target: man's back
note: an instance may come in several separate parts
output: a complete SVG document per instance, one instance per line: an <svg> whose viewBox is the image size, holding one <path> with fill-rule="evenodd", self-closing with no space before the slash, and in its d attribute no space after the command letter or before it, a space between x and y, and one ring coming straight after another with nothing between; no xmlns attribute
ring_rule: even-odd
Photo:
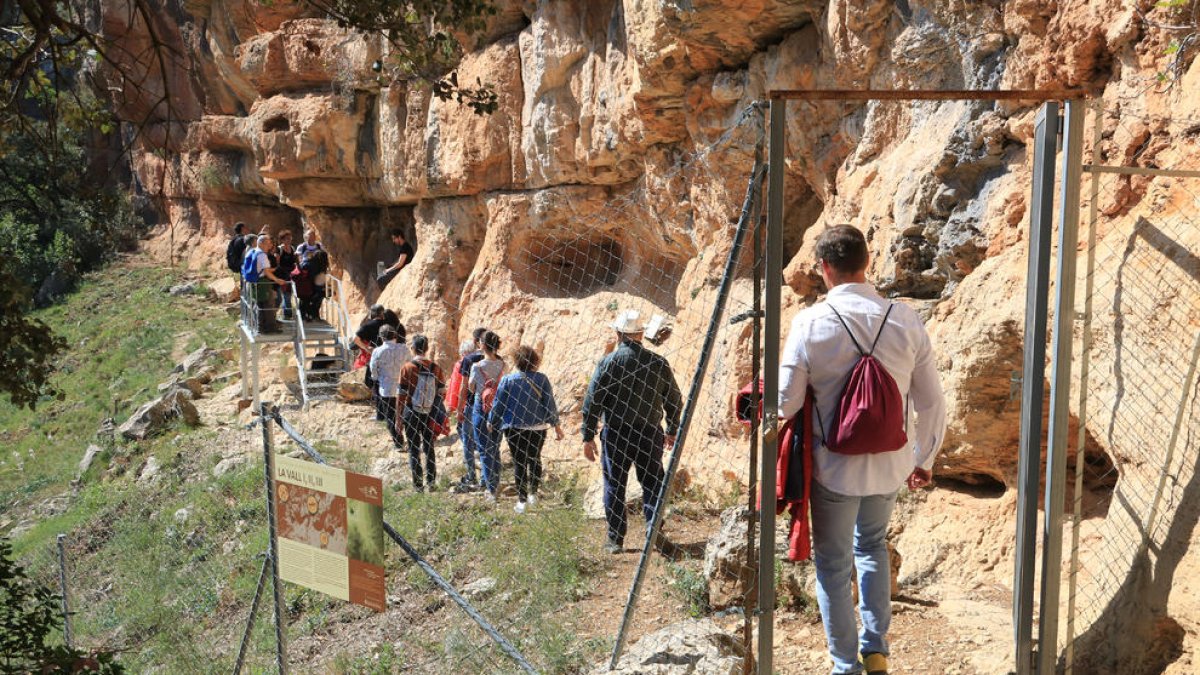
<svg viewBox="0 0 1200 675"><path fill-rule="evenodd" d="M944 403L928 335L920 318L906 304L896 303L884 327L882 323L891 302L879 296L869 284L852 283L836 286L824 301L802 311L794 318L783 354L780 388L780 414L786 418L795 415L802 405L806 385L812 385L815 395L814 438L817 481L837 493L856 496L887 493L897 489L915 466L931 464L944 428ZM894 452L852 456L833 453L824 447L823 439L835 424L839 400L859 356L854 340L868 353L878 335L873 354L895 381L906 404L905 424L911 442ZM915 433L911 421L911 412L919 413ZM843 326L829 305L833 305L847 324ZM914 442L918 452L914 459Z"/></svg>
<svg viewBox="0 0 1200 675"><path fill-rule="evenodd" d="M585 427L594 430L596 421L603 415L607 426L620 426L625 424L658 425L666 415L667 433L673 435L678 425L681 406L681 396L666 358L648 350L638 342L628 341L602 359L590 384L583 409Z"/></svg>

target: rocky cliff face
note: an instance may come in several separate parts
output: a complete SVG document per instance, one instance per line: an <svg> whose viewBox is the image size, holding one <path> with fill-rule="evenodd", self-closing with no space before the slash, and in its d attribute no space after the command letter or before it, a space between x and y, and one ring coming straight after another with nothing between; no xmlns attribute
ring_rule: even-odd
<svg viewBox="0 0 1200 675"><path fill-rule="evenodd" d="M1170 9L1110 0L1089 3L801 0L654 2L643 0L503 0L486 37L461 61L459 80L492 82L500 98L497 112L483 118L414 84L378 76L370 64L388 58L388 46L282 3L165 0L162 25L147 27L116 0L105 3L105 30L129 44L146 46L152 33L178 49L178 60L147 68L152 92L166 91L178 104L170 116L148 93L119 100L128 119L151 114L135 163L142 190L158 200L180 256L196 267L216 266L231 223L318 229L353 292L354 310L376 300L398 309L410 331L434 335L445 361L474 325L489 324L513 346L519 341L541 345L556 386L572 411L617 310L634 307L675 317L675 336L663 347L687 387L750 171L762 122L747 106L775 88L1080 88L1100 98L1105 114L1102 152L1113 162L1142 162L1149 146L1163 165L1184 166L1200 157L1194 124L1117 124L1124 114L1157 120L1199 116L1200 66L1181 61L1168 88L1156 76L1173 66L1172 34L1154 26L1175 21ZM940 476L997 491L1015 485L1019 406L1011 379L1021 366L1033 107L1027 103L792 103L788 125L786 318L818 293L809 248L813 233L827 223L852 222L867 232L874 256L869 276L882 289L928 314L952 411ZM685 466L707 486L741 478L745 469L727 413L728 394L749 377L748 326L722 327ZM1150 200L1150 182L1130 180L1102 210L1103 231L1119 237L1152 209L1195 210L1186 200ZM384 290L374 284L375 263L392 255L386 232L403 227L417 243L416 260ZM1127 462L1098 432L1089 462ZM742 269L731 301L736 312L750 304L750 280Z"/></svg>

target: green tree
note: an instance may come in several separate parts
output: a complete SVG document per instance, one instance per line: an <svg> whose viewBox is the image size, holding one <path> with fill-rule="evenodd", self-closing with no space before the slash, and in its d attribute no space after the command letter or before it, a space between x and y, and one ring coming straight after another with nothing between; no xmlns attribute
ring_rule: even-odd
<svg viewBox="0 0 1200 675"><path fill-rule="evenodd" d="M0 393L5 393L15 405L34 408L42 396L57 394L50 383L55 358L66 346L65 341L52 333L49 327L41 321L28 315L30 304L27 287L6 267L7 258L0 255Z"/></svg>
<svg viewBox="0 0 1200 675"><path fill-rule="evenodd" d="M11 543L0 537L0 673L61 673L92 672L110 674L123 673L124 669L115 661L111 653L91 653L59 644L52 644L52 636L61 631L60 597L48 588L30 579L25 569L13 559Z"/></svg>

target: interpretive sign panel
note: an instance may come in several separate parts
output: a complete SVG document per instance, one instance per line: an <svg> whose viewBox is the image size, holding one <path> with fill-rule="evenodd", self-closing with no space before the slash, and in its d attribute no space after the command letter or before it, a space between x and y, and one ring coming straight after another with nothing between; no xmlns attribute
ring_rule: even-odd
<svg viewBox="0 0 1200 675"><path fill-rule="evenodd" d="M285 456L276 456L275 461L275 482L280 578L341 599L381 611L386 609L384 563L383 492L381 479Z"/></svg>

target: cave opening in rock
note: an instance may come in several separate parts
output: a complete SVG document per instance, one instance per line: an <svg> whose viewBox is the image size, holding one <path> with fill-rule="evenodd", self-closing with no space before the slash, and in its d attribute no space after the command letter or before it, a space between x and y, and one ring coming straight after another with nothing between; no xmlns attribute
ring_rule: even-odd
<svg viewBox="0 0 1200 675"><path fill-rule="evenodd" d="M286 116L280 115L264 120L262 128L263 133L282 132L290 130L290 123Z"/></svg>
<svg viewBox="0 0 1200 675"><path fill-rule="evenodd" d="M1005 483L996 477L988 474L976 473L963 474L961 473L944 476L938 476L935 471L934 477L938 487L956 492L962 493L980 499L994 499L1003 496L1007 489Z"/></svg>
<svg viewBox="0 0 1200 675"><path fill-rule="evenodd" d="M542 234L531 237L521 248L515 268L518 283L530 291L545 297L583 297L592 293L613 288L617 284L625 267L624 250L620 242L607 235L597 233L582 237Z"/></svg>

